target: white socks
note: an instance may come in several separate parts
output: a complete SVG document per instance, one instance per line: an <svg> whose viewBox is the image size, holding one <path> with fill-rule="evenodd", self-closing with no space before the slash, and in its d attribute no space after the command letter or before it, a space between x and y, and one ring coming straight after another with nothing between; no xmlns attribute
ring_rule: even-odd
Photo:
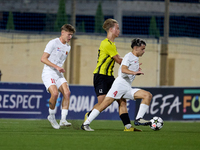
<svg viewBox="0 0 200 150"><path fill-rule="evenodd" d="M55 116L55 109L53 109L49 108L49 115Z"/></svg>
<svg viewBox="0 0 200 150"><path fill-rule="evenodd" d="M147 111L149 107L148 105L144 104L140 104L139 110L136 117L136 120L140 118L143 118L144 115Z"/></svg>
<svg viewBox="0 0 200 150"><path fill-rule="evenodd" d="M61 112L61 120L66 120L66 116L68 115L68 110L66 109L62 109ZM56 109L50 109L49 107L49 115L55 116L56 112Z"/></svg>
<svg viewBox="0 0 200 150"><path fill-rule="evenodd" d="M86 121L83 123L83 125L90 124L100 113L101 112L96 109L93 109Z"/></svg>
<svg viewBox="0 0 200 150"><path fill-rule="evenodd" d="M66 116L68 115L68 110L66 109L62 109L61 114L61 120L66 120Z"/></svg>

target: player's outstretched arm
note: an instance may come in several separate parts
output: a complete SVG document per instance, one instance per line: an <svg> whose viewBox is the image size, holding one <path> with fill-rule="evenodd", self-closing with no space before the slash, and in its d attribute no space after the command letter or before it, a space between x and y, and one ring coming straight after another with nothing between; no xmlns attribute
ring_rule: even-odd
<svg viewBox="0 0 200 150"><path fill-rule="evenodd" d="M44 52L41 58L41 62L43 62L43 63L56 69L60 72L64 73L66 71L64 69L52 63L48 60L48 57L51 55L49 54L45 52Z"/></svg>
<svg viewBox="0 0 200 150"><path fill-rule="evenodd" d="M135 72L128 69L128 66L122 65L121 69L122 73L124 73L134 75L143 75L145 74L141 71L139 71Z"/></svg>
<svg viewBox="0 0 200 150"><path fill-rule="evenodd" d="M113 56L113 60L114 59L116 63L121 64L121 63L123 59L117 54L118 55Z"/></svg>

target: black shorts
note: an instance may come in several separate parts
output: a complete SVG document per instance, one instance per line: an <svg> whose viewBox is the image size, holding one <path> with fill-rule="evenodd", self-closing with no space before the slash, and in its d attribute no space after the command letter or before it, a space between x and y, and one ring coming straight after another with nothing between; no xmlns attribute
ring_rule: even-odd
<svg viewBox="0 0 200 150"><path fill-rule="evenodd" d="M110 76L99 74L94 74L93 83L95 90L95 92L98 98L99 95L106 95L111 87L113 82L114 82L115 79L114 76Z"/></svg>

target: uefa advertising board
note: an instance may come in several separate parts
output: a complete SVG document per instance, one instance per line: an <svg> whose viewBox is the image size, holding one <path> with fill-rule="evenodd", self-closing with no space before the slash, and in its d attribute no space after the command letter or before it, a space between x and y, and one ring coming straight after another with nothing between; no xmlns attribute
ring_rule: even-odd
<svg viewBox="0 0 200 150"><path fill-rule="evenodd" d="M162 119L167 120L199 120L200 118L200 87L160 87L156 88L143 88L151 92L153 96L149 109L146 114L145 117L148 119L152 118L152 116L160 116ZM140 101L136 101L136 111L137 113L140 103Z"/></svg>
<svg viewBox="0 0 200 150"><path fill-rule="evenodd" d="M50 94L46 90L43 84L23 83L14 83L0 82L0 118L14 118L37 119L45 119L48 115L48 110ZM149 119L155 116L159 116L165 120L200 120L200 87L154 87L150 88L144 87L145 88L141 88L151 92L153 96L149 109L144 117L145 119ZM83 119L86 112L90 111L97 102L97 99L94 90L93 86L80 86L70 85L71 96L70 97L70 104L69 108L68 119ZM118 112L118 103L114 102L97 117L97 119L108 120L120 120ZM136 101L131 100L127 100L127 106L129 113L130 120L134 120L138 110L141 99ZM56 117L58 120L61 116L61 110L62 94L59 94L56 105L56 111L57 109Z"/></svg>

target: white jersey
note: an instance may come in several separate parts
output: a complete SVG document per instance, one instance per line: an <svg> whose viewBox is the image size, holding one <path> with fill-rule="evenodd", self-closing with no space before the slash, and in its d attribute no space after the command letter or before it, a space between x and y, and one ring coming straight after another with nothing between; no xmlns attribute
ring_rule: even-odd
<svg viewBox="0 0 200 150"><path fill-rule="evenodd" d="M123 59L119 69L118 72L118 77L122 77L124 79L131 85L134 79L135 79L135 75L128 74L124 73L122 73L121 69L122 65L128 66L128 69L135 72L139 71L139 58L132 54L134 53L130 52L128 53L127 53Z"/></svg>
<svg viewBox="0 0 200 150"><path fill-rule="evenodd" d="M122 65L128 66L128 69L135 72L139 70L139 58L132 54L132 52L129 52L129 53L125 55L121 64L118 72L118 76L113 83L111 88L107 94L106 97L111 97L115 99L121 99L119 98L130 99L134 100L134 94L139 90L141 90L138 88L131 88L131 85L134 79L135 79L135 75L133 75L122 73L121 69Z"/></svg>
<svg viewBox="0 0 200 150"><path fill-rule="evenodd" d="M59 38L55 38L48 42L44 51L45 52L51 55L49 56L48 60L51 62L56 65L60 67L62 67L70 51L71 47L71 46L67 44L69 43L64 44L61 42ZM45 64L44 65L43 72L52 71L52 70L57 71L56 69Z"/></svg>

